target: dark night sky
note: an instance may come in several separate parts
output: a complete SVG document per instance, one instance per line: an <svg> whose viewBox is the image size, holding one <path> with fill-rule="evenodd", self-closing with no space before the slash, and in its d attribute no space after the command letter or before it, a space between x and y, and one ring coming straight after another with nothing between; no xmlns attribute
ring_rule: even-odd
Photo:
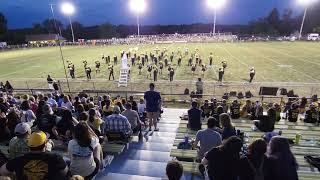
<svg viewBox="0 0 320 180"><path fill-rule="evenodd" d="M141 19L141 23L145 25L156 24L188 24L201 22L202 23L211 23L213 19L213 13L206 6L206 0L146 0L148 3L148 8ZM128 6L128 0L69 0L73 2L77 9L76 13L72 20L76 20L87 26L108 22L115 24L136 24L135 15L130 10ZM287 8L292 8L296 14L301 12L302 8L296 3L296 0L227 0L227 4L220 10L219 9L217 23L220 24L244 24L253 19L266 16L274 6L276 7L281 11ZM54 3L58 4L62 2L62 0L0 0L0 11L4 13L8 20L8 24L9 28L31 27L33 23L38 23L51 16L48 3ZM60 13L60 8L56 7L55 10L59 20L60 20L67 24L67 18Z"/></svg>

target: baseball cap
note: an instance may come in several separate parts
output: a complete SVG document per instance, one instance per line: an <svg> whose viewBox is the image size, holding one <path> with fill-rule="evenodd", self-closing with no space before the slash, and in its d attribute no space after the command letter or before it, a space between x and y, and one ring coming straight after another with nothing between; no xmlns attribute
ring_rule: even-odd
<svg viewBox="0 0 320 180"><path fill-rule="evenodd" d="M118 106L114 106L113 111L113 112L120 113L121 113L120 107Z"/></svg>
<svg viewBox="0 0 320 180"><path fill-rule="evenodd" d="M47 137L45 133L41 131L37 131L39 132L33 132L30 136L28 142L28 146L31 147L38 147L46 143Z"/></svg>
<svg viewBox="0 0 320 180"><path fill-rule="evenodd" d="M17 134L18 134L22 135L28 133L26 132L31 132L31 129L29 124L24 122L17 124L14 131L16 135Z"/></svg>

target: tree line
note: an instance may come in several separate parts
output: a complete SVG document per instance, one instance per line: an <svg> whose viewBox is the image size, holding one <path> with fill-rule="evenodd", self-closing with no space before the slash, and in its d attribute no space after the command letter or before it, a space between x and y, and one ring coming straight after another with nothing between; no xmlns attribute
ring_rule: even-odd
<svg viewBox="0 0 320 180"><path fill-rule="evenodd" d="M265 17L250 21L247 25L217 25L217 32L230 32L234 34L245 35L289 35L298 31L300 27L303 15L303 14L294 17L292 9L286 9L281 15L277 8L275 8ZM52 34L59 33L68 40L72 39L71 34L70 25L64 26L62 22L56 19L56 22L58 29L56 30L53 19L47 19L40 23L33 24L31 28L16 29L12 30L7 28L7 20L4 15L0 11L0 41L5 41L11 44L18 44L25 43L25 35L42 34ZM110 23L105 23L94 26L86 27L77 21L73 21L72 24L74 31L75 39L106 39L115 37L118 38L123 38L137 33L136 26L130 25L114 25ZM189 25L185 24L179 25L163 25L141 26L141 33L150 35L157 34L169 34L178 33L182 34L191 33L205 33L212 32L212 24L203 24L199 23ZM316 32L320 33L320 3L318 3L308 9L307 17L305 22L304 31L305 33Z"/></svg>

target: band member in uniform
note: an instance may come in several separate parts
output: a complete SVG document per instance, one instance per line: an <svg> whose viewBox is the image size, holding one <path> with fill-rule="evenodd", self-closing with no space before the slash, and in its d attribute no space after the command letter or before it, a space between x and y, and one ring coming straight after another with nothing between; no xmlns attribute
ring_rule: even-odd
<svg viewBox="0 0 320 180"><path fill-rule="evenodd" d="M107 59L103 53L101 56L102 63L104 60L107 61Z"/></svg>
<svg viewBox="0 0 320 180"><path fill-rule="evenodd" d="M170 68L169 77L170 82L174 81L173 80L174 74L174 69L172 68Z"/></svg>
<svg viewBox="0 0 320 180"><path fill-rule="evenodd" d="M158 58L156 56L154 59L154 63L157 67L158 62ZM160 58L159 57L159 59L160 59Z"/></svg>
<svg viewBox="0 0 320 180"><path fill-rule="evenodd" d="M202 60L203 59L199 58L199 63L198 61L200 67L201 64L202 66Z"/></svg>
<svg viewBox="0 0 320 180"><path fill-rule="evenodd" d="M90 80L91 78L91 73L92 71L90 67L88 65L85 69L87 79Z"/></svg>
<svg viewBox="0 0 320 180"><path fill-rule="evenodd" d="M233 119L239 119L240 117L240 105L237 100L234 100L230 107L231 117Z"/></svg>
<svg viewBox="0 0 320 180"><path fill-rule="evenodd" d="M249 83L251 83L255 75L255 70L253 66L250 70L250 75L249 73L250 78Z"/></svg>
<svg viewBox="0 0 320 180"><path fill-rule="evenodd" d="M189 49L187 48L185 48L185 56L188 56L189 52Z"/></svg>
<svg viewBox="0 0 320 180"><path fill-rule="evenodd" d="M142 72L141 72L143 67L142 63L138 63L139 74L140 76Z"/></svg>
<svg viewBox="0 0 320 180"><path fill-rule="evenodd" d="M181 66L182 56L179 56L178 61L178 66Z"/></svg>
<svg viewBox="0 0 320 180"><path fill-rule="evenodd" d="M145 64L145 57L143 55L141 58L141 63L143 67Z"/></svg>
<svg viewBox="0 0 320 180"><path fill-rule="evenodd" d="M154 81L157 81L158 73L158 69L155 65L155 67L153 67L153 73Z"/></svg>
<svg viewBox="0 0 320 180"><path fill-rule="evenodd" d="M110 55L109 55L105 57L105 63L108 64L110 63Z"/></svg>
<svg viewBox="0 0 320 180"><path fill-rule="evenodd" d="M165 67L169 66L168 65L168 59L166 58L164 59Z"/></svg>
<svg viewBox="0 0 320 180"><path fill-rule="evenodd" d="M133 55L131 58L131 65L134 66L135 66L135 59L136 59ZM136 55L136 54L135 53L135 55Z"/></svg>
<svg viewBox="0 0 320 180"><path fill-rule="evenodd" d="M163 75L162 74L162 70L164 66L162 61L159 61L159 70L160 68L159 74Z"/></svg>
<svg viewBox="0 0 320 180"><path fill-rule="evenodd" d="M114 69L113 65L109 65L108 70L109 68L109 82L111 79L111 75L113 80L114 80Z"/></svg>
<svg viewBox="0 0 320 180"><path fill-rule="evenodd" d="M117 57L118 56L114 55L114 60L113 64L116 65L117 65L118 61Z"/></svg>
<svg viewBox="0 0 320 180"><path fill-rule="evenodd" d="M192 56L191 56L188 61L188 66L192 66L192 65L193 61L192 63L193 59Z"/></svg>
<svg viewBox="0 0 320 180"><path fill-rule="evenodd" d="M209 58L209 65L212 66L213 64L213 55L214 54L210 53Z"/></svg>
<svg viewBox="0 0 320 180"><path fill-rule="evenodd" d="M199 61L199 57L198 53L195 54L196 63L197 65Z"/></svg>
<svg viewBox="0 0 320 180"><path fill-rule="evenodd" d="M204 76L205 72L207 69L206 65L204 64L202 64L201 67L202 76Z"/></svg>
<svg viewBox="0 0 320 180"><path fill-rule="evenodd" d="M145 61L148 62L148 56L146 52L145 54L144 58L145 56ZM143 66L144 66L144 65L143 64Z"/></svg>
<svg viewBox="0 0 320 180"><path fill-rule="evenodd" d="M316 108L316 107L315 103L311 103L308 110L306 112L304 120L305 123L318 123L319 121L319 112Z"/></svg>
<svg viewBox="0 0 320 180"><path fill-rule="evenodd" d="M101 67L100 61L95 61L96 73L100 73L100 65Z"/></svg>
<svg viewBox="0 0 320 180"><path fill-rule="evenodd" d="M217 81L221 82L222 82L222 81L224 74L224 68L219 68L219 80Z"/></svg>
<svg viewBox="0 0 320 180"><path fill-rule="evenodd" d="M222 61L222 66L224 71L227 67L227 62L226 61Z"/></svg>
<svg viewBox="0 0 320 180"><path fill-rule="evenodd" d="M87 65L88 64L86 60L83 61L84 69L86 69Z"/></svg>
<svg viewBox="0 0 320 180"><path fill-rule="evenodd" d="M68 66L69 72L72 79L76 78L75 77L75 67L73 63L72 65Z"/></svg>
<svg viewBox="0 0 320 180"><path fill-rule="evenodd" d="M150 76L150 79L152 77L151 72L152 74L152 69L153 69L151 64L150 63L147 67L148 74L147 75L147 80Z"/></svg>
<svg viewBox="0 0 320 180"><path fill-rule="evenodd" d="M194 76L196 69L196 65L192 64L191 66L192 76Z"/></svg>
<svg viewBox="0 0 320 180"><path fill-rule="evenodd" d="M170 61L173 62L174 54L174 52L172 52L170 56Z"/></svg>

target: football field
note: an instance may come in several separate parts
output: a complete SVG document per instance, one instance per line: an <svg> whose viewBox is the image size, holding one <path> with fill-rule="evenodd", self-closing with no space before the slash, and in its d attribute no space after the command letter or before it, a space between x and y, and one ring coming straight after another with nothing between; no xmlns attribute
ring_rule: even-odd
<svg viewBox="0 0 320 180"><path fill-rule="evenodd" d="M101 46L67 46L62 48L64 59L72 61L75 67L76 80L69 80L73 82L86 80L82 61L86 60L92 69L92 81L106 81L109 74L108 67L101 59L102 54L111 56L111 63L115 54L120 58L120 52L123 50L127 51L131 48L138 48L137 55L153 52L157 47L161 50L166 47L168 56L173 51L176 53L180 48L183 55L185 48L189 48L189 56L183 56L181 67L177 67L177 61L178 55L174 55L173 66L175 70L175 75L174 79L176 83L183 82L191 82L202 76L200 67L197 68L196 75L192 76L191 69L187 64L191 53L197 48L204 63L208 65L208 58L210 53L213 52L213 66L209 66L203 77L204 81L217 81L218 75L218 70L221 66L221 61L227 61L228 65L224 77L224 82L237 83L244 83L248 81L249 77L249 68L254 67L256 71L254 82L265 83L277 85L277 83L293 83L297 84L310 83L320 83L320 43L306 42L248 42L244 43L185 43L158 45L123 45ZM46 77L49 73L54 78L63 80L64 76L64 71L58 47L40 48L15 50L0 52L0 81L10 80L14 82L14 87L20 86L17 82L29 81L29 86L31 81L41 81L45 82ZM142 75L138 75L138 66L133 66L131 69L131 82L148 82L153 80L146 80L147 70L146 65L142 70ZM167 70L164 67L164 72L159 78L159 82L168 82ZM101 73L96 74L94 61L101 60ZM115 80L118 80L119 74L119 70L121 62L115 67ZM127 62L131 63L130 58Z"/></svg>
<svg viewBox="0 0 320 180"><path fill-rule="evenodd" d="M93 79L98 78L107 78L108 72L107 65L101 61L101 54L110 55L112 62L114 53L120 58L120 51L138 47L138 54L154 52L154 50L157 46L161 51L165 46L168 49L167 54L171 54L172 51L177 52L179 46L184 55L184 49L188 48L190 52L197 48L204 63L208 65L208 58L211 51L214 56L214 66L208 67L204 79L208 81L213 81L217 80L218 69L221 67L221 61L227 61L228 65L224 77L224 81L235 82L247 81L250 67L255 67L256 71L255 82L291 82L312 83L320 81L320 43L304 42L258 42L254 43L214 43L206 44L202 43L196 44L178 44L156 45L146 45L94 46L84 47L86 46L62 47L63 54L66 60L70 60L75 64L76 74L76 78L85 78L85 75L82 61L87 60L89 65L93 71ZM58 47L51 47L47 48L43 48L16 50L0 52L0 80L13 79L22 79L45 78L47 74L51 74L54 78L64 78L64 72ZM198 66L196 76L193 76L187 62L190 56L183 56L181 68L176 66L178 55L176 55L173 62L176 80L188 80L195 79L202 74ZM142 69L142 75L138 75L138 68L135 66L131 68L133 81L144 79L147 73L146 67ZM94 72L94 62L99 59L102 63L100 75ZM119 73L120 62L115 68L115 75L117 80ZM165 75L159 79L168 80ZM163 74L167 74L165 68Z"/></svg>

